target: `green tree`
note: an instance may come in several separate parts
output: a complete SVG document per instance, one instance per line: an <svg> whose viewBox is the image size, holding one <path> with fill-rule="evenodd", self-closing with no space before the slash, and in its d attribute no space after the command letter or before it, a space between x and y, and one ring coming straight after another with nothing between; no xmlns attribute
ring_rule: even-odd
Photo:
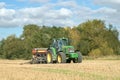
<svg viewBox="0 0 120 80"><path fill-rule="evenodd" d="M23 29L24 29L23 34L22 33L21 38L23 38L23 41L25 49L25 52L26 56L25 54L26 59L30 59L31 57L31 51L35 46L36 48L36 44L38 43L34 43L37 41L36 38L37 40L36 35L39 35L39 28L40 30L39 26L32 24L28 24L30 25L25 25ZM38 38L38 40L39 40L39 39ZM38 45L38 47L39 47L39 46Z"/></svg>
<svg viewBox="0 0 120 80"><path fill-rule="evenodd" d="M23 45L20 39L18 37L17 39L15 35L10 35L10 37L9 35L5 41L4 39L4 45L2 45L2 51L4 58L11 59L17 59L15 58L19 59L17 58L23 58L24 53L25 49L24 50Z"/></svg>
<svg viewBox="0 0 120 80"><path fill-rule="evenodd" d="M118 53L120 44L119 45L118 34L117 30L113 30L111 25L109 29L107 29L105 24L104 21L98 20L93 20L89 21L91 20L88 21L83 23L78 26L77 29L80 33L81 38L80 39L80 44L79 42L80 50L81 50L83 54L88 55L90 55L94 53L94 55L98 55L98 54L94 52L98 52L100 56L101 55L108 55ZM114 40L114 44L113 42Z"/></svg>

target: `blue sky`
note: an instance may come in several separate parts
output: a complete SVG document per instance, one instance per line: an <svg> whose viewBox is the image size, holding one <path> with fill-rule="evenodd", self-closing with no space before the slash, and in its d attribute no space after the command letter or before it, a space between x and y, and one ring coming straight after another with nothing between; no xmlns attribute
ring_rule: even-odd
<svg viewBox="0 0 120 80"><path fill-rule="evenodd" d="M88 20L95 19L100 19L105 21L107 25L110 23L114 25L119 32L120 32L120 21L119 23L120 18L119 13L120 15L120 0L3 0L1 1L0 2L0 40L12 34L14 34L19 37L22 34L23 28L24 25L29 24L45 25L50 26L54 25L59 26L71 26L69 27L75 26L79 24Z"/></svg>

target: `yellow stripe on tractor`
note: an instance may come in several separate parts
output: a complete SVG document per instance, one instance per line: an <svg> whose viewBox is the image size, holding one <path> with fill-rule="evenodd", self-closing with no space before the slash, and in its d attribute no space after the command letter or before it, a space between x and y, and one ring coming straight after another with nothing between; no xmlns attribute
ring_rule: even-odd
<svg viewBox="0 0 120 80"><path fill-rule="evenodd" d="M41 50L36 52L42 53L46 53L48 51L43 51Z"/></svg>

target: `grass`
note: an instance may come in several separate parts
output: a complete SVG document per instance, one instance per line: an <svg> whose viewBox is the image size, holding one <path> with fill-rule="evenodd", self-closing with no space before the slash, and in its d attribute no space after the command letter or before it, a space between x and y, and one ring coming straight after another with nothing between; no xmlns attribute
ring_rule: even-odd
<svg viewBox="0 0 120 80"><path fill-rule="evenodd" d="M97 59L106 60L120 60L120 55L112 55L110 56L104 56Z"/></svg>
<svg viewBox="0 0 120 80"><path fill-rule="evenodd" d="M83 56L83 59L86 60L120 60L120 55L109 55L107 56L103 56L97 57L87 56Z"/></svg>
<svg viewBox="0 0 120 80"><path fill-rule="evenodd" d="M20 64L22 63L29 62L25 60L0 60L0 80L120 80L120 75L119 77L120 71L120 60L83 60L83 63L77 64L72 63L70 64L33 64L35 65L27 64Z"/></svg>

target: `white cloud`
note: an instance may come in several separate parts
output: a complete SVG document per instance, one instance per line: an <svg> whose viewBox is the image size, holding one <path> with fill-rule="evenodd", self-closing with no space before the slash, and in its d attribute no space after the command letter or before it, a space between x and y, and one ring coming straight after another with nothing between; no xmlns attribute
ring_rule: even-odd
<svg viewBox="0 0 120 80"><path fill-rule="evenodd" d="M6 18L4 17L8 18L12 17L11 18L14 16L15 12L15 10L11 9L7 9L4 8L0 9L0 18Z"/></svg>
<svg viewBox="0 0 120 80"><path fill-rule="evenodd" d="M46 3L50 1L51 0L30 0L30 2L35 2L36 3L37 2L42 3Z"/></svg>
<svg viewBox="0 0 120 80"><path fill-rule="evenodd" d="M0 10L0 23L0 27L4 27L9 26L7 27L21 26L19 25L23 26L24 24L35 23L33 24L44 25L56 25L58 26L77 25L81 22L85 21L89 19L99 19L106 20L108 23L117 24L115 23L119 24L120 17L119 16L120 11L119 10L115 8L109 7L104 6L94 10L89 7L83 6L78 5L74 0L68 0L62 1L60 0L55 3L56 4L49 3L39 7L23 8L17 10L13 9L8 9L4 7L3 6ZM43 1L47 2L50 0L40 0L38 1ZM93 0L97 3L98 0ZM100 0L99 3L100 1L102 2L104 0ZM58 6L60 7L56 9L55 7L59 7Z"/></svg>
<svg viewBox="0 0 120 80"><path fill-rule="evenodd" d="M117 9L118 10L120 10L120 0L93 0L95 5L105 6Z"/></svg>
<svg viewBox="0 0 120 80"><path fill-rule="evenodd" d="M29 23L27 22L34 23L41 25L45 25L46 23L49 24L53 25L53 22L56 21L56 24L60 25L58 26L64 25L57 21L62 20L64 20L65 18L65 20L70 18L72 16L72 12L68 9L64 8L62 8L58 10L53 10L45 6L45 7L30 8L27 8L19 10L19 13L17 14L24 14L22 15L21 16L21 17L26 24L26 22Z"/></svg>
<svg viewBox="0 0 120 80"><path fill-rule="evenodd" d="M65 18L69 17L68 18L72 16L72 11L68 9L64 8L61 8L58 12L60 16L61 17L65 17L63 18L67 17Z"/></svg>
<svg viewBox="0 0 120 80"><path fill-rule="evenodd" d="M62 1L61 0L57 2L59 3L56 4L56 6L68 7L73 8L78 7L77 2L76 4L75 0L70 0L64 1L66 0Z"/></svg>
<svg viewBox="0 0 120 80"><path fill-rule="evenodd" d="M10 9L4 8L0 9L0 27L13 27L22 26L26 24L33 24L42 25L46 25L50 26L48 25L62 26L73 25L73 21L70 19L72 16L72 11L69 9L65 8L61 8L56 10L57 9L52 9L50 6L46 5L45 6L37 7L28 8L24 8L16 10L14 9Z"/></svg>
<svg viewBox="0 0 120 80"><path fill-rule="evenodd" d="M117 10L112 8L104 7L100 8L95 11L100 14L113 14L117 12Z"/></svg>
<svg viewBox="0 0 120 80"><path fill-rule="evenodd" d="M51 3L48 3L44 5L39 7L23 8L17 10L13 9L8 9L4 7L6 6L3 6L0 10L0 27L12 27L23 26L25 24L30 24L30 23L41 25L46 25L50 26L48 25L63 26L71 26L75 24L73 20L71 19L73 16L73 12L68 8L66 7L73 7L74 5L74 8L77 4L73 1L69 0L64 2L59 1L55 4ZM50 0L29 0L32 1L37 2L35 1L43 2L47 2ZM56 9L55 8L56 6L60 6L60 8ZM23 0L21 1L26 1L24 0Z"/></svg>
<svg viewBox="0 0 120 80"><path fill-rule="evenodd" d="M115 4L120 4L120 0L94 0L94 3L106 5L105 4L111 5L112 3L112 5Z"/></svg>
<svg viewBox="0 0 120 80"><path fill-rule="evenodd" d="M6 28L19 26L19 23L20 21L16 19L12 19L14 20L0 20L1 24L0 22L0 27L5 27L3 28L7 27Z"/></svg>
<svg viewBox="0 0 120 80"><path fill-rule="evenodd" d="M105 9L105 11L103 11L103 13L105 13L105 15L103 15L108 17L106 20L106 21L115 25L120 25L119 21L120 19L120 15L119 17L120 11L120 0L94 0L94 3L98 5L102 5L102 7L112 8L108 10L109 9ZM106 13L104 12L108 12ZM101 11L102 12L102 9Z"/></svg>
<svg viewBox="0 0 120 80"><path fill-rule="evenodd" d="M15 15L16 17L16 11L12 9L1 8L0 11L0 27L14 27L18 26L18 20L17 22Z"/></svg>
<svg viewBox="0 0 120 80"><path fill-rule="evenodd" d="M3 2L0 2L0 8L2 8L6 6L7 5Z"/></svg>

